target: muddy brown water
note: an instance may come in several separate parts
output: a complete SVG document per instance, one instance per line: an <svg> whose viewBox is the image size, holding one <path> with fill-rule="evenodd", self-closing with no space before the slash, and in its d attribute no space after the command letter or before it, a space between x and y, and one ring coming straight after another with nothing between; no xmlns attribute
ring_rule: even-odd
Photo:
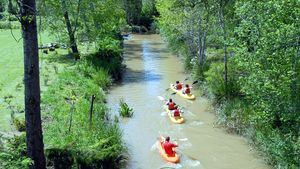
<svg viewBox="0 0 300 169"><path fill-rule="evenodd" d="M197 98L194 102L185 100L179 96L171 96L172 91L166 91L170 83L178 80L182 80L186 78L182 61L170 52L165 44L159 35L133 35L129 40L125 41L125 63L127 67L124 73L124 78L121 84L114 86L108 96L108 103L112 113L118 112L118 107L119 99L122 98L134 109L134 114L133 118L121 120L120 125L123 131L124 136L124 140L128 147L130 156L127 169L150 169L169 168L198 169L267 169L271 167L266 165L260 156L248 146L245 139L239 136L226 133L223 129L215 126L215 116L211 111L210 105L207 99L195 94ZM170 136L172 140L176 139L179 146L177 151L181 156L181 163L175 165L164 161L159 154L155 144L157 138L160 134L166 136ZM184 106L186 110L184 114L186 121L183 125L174 124L170 121L163 108L164 101L159 100L158 95L167 98L171 97L178 104Z"/></svg>

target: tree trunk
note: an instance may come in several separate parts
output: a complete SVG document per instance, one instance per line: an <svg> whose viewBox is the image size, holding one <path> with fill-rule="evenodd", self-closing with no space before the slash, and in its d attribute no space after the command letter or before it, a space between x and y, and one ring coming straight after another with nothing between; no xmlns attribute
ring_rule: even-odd
<svg viewBox="0 0 300 169"><path fill-rule="evenodd" d="M228 95L228 72L227 55L227 44L226 46L227 37L225 25L224 16L224 10L225 2L224 5L222 0L219 3L219 19L220 25L223 35L223 39L224 55L224 74L225 90L225 94L227 98Z"/></svg>
<svg viewBox="0 0 300 169"><path fill-rule="evenodd" d="M67 6L65 0L61 0L61 2L63 13L65 20L68 33L71 47L72 51L72 53L76 54L80 53L78 51L76 40L75 37L75 33L72 29L72 26L69 18L69 14L67 8Z"/></svg>
<svg viewBox="0 0 300 169"><path fill-rule="evenodd" d="M203 64L202 62L203 60L202 55L203 57L202 52L202 46L203 48L202 43L202 32L201 25L202 21L201 18L202 17L198 18L198 54L199 64L201 67L202 68Z"/></svg>
<svg viewBox="0 0 300 169"><path fill-rule="evenodd" d="M39 71L38 43L37 36L36 11L36 7L35 0L23 0L19 2L21 7L20 11L21 15L22 33L23 38L24 60L24 73L25 95L25 109L26 131L26 136L27 154L34 162L32 166L29 167L32 169L44 169L46 168L44 152L44 148L42 130L41 122L40 103L40 94Z"/></svg>

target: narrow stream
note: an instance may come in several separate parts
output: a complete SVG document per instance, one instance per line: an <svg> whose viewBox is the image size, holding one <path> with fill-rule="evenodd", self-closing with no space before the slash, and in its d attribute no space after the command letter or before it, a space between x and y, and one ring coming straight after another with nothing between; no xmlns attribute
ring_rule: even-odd
<svg viewBox="0 0 300 169"><path fill-rule="evenodd" d="M209 111L210 106L208 100L198 96L195 101L188 101L176 95L170 97L171 91L164 90L169 87L169 83L185 79L184 69L180 59L169 52L166 45L161 39L159 35L135 35L129 40L125 41L125 63L127 67L123 81L118 85L114 86L108 96L108 102L112 112L118 112L118 104L121 97L134 109L134 116L129 119L121 120L120 125L124 133L124 139L128 146L130 155L130 160L128 166L129 169L157 169L161 168L206 169L265 169L269 168L257 154L257 153L250 148L242 137L226 133L223 129L214 127L215 118L214 114ZM177 152L181 153L181 163L177 165L165 162L159 154L155 144L157 138L160 134L169 136L173 139L178 139L179 148ZM171 123L171 122L161 106L165 103L156 96L162 96L166 98L172 97L177 104L184 106L188 110L183 114L186 122L180 125Z"/></svg>

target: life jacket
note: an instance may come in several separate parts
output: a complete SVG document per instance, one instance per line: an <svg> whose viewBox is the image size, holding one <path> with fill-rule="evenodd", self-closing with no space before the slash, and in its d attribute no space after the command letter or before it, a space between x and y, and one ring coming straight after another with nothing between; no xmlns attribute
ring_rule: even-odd
<svg viewBox="0 0 300 169"><path fill-rule="evenodd" d="M169 110L174 110L175 108L175 103L173 102L169 102L168 106Z"/></svg>
<svg viewBox="0 0 300 169"><path fill-rule="evenodd" d="M166 154L170 157L174 157L175 155L175 151L172 149L178 146L174 144L166 141L167 142L163 143L163 147L164 149Z"/></svg>
<svg viewBox="0 0 300 169"><path fill-rule="evenodd" d="M174 112L174 117L179 117L180 115L180 111L177 109L175 109Z"/></svg>
<svg viewBox="0 0 300 169"><path fill-rule="evenodd" d="M185 90L185 92L186 94L190 94L191 92L189 87L188 86Z"/></svg>
<svg viewBox="0 0 300 169"><path fill-rule="evenodd" d="M178 83L177 85L176 83L176 88L177 90L181 90L183 86L182 87L182 83Z"/></svg>

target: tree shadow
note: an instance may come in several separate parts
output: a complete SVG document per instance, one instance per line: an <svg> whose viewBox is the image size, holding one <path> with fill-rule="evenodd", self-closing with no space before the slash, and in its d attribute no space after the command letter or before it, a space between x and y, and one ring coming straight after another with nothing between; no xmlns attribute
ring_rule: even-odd
<svg viewBox="0 0 300 169"><path fill-rule="evenodd" d="M130 68L125 68L122 81L120 82L125 83L134 83L145 82L154 81L158 81L162 79L162 75L149 71L145 70L133 70Z"/></svg>
<svg viewBox="0 0 300 169"><path fill-rule="evenodd" d="M72 65L76 64L76 61L75 61L73 56L70 54L50 54L46 56L43 56L42 59L43 59L50 63L58 63L63 64Z"/></svg>
<svg viewBox="0 0 300 169"><path fill-rule="evenodd" d="M124 57L128 60L140 59L141 60L145 59L145 57L150 57L153 59L165 59L169 57L165 54L167 54L170 52L165 48L153 47L151 43L148 43L149 47L144 47L143 45L139 44L128 44L124 45ZM153 43L155 45L159 45L159 43Z"/></svg>

